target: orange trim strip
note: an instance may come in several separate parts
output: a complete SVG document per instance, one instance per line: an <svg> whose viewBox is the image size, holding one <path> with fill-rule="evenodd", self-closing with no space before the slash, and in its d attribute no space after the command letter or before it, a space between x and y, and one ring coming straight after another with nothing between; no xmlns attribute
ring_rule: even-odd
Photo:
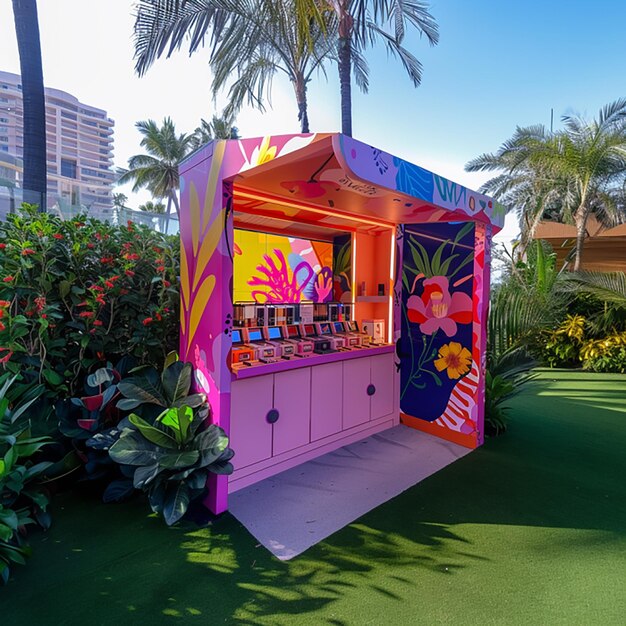
<svg viewBox="0 0 626 626"><path fill-rule="evenodd" d="M405 414L400 412L400 420L404 425L454 443L472 449L478 448L478 439L476 433L470 434L465 434L450 430L437 425L434 423L425 421Z"/></svg>

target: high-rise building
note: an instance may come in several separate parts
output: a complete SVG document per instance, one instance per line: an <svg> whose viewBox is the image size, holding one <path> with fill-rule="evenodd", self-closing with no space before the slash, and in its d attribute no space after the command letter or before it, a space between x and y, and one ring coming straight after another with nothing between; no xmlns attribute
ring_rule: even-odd
<svg viewBox="0 0 626 626"><path fill-rule="evenodd" d="M79 102L77 98L57 89L45 88L47 149L48 205L82 205L89 209L98 210L112 206L112 189L115 176L113 169L113 120L108 117L105 111ZM12 157L9 162L19 164L16 177L19 186L21 175L20 159L23 155L23 108L20 75L0 71L0 161L7 161L2 155Z"/></svg>

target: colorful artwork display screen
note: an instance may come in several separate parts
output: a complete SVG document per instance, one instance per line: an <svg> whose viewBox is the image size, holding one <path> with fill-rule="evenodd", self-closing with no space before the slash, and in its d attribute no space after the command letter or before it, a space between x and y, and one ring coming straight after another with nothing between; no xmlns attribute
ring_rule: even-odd
<svg viewBox="0 0 626 626"><path fill-rule="evenodd" d="M474 224L469 223L405 225L403 235L402 300L402 330L399 348L401 359L400 408L405 414L430 422L439 419L446 409L454 389L472 370L473 363L472 300L474 248Z"/></svg>
<svg viewBox="0 0 626 626"><path fill-rule="evenodd" d="M254 301L260 303L295 303L306 300L317 302L327 302L333 299L333 244L329 243L242 230L234 230L234 253L233 297L235 302Z"/></svg>

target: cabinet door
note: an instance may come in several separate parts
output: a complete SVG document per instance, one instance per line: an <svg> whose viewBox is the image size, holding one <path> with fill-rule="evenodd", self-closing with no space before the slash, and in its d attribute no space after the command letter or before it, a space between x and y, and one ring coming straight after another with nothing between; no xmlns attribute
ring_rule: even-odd
<svg viewBox="0 0 626 626"><path fill-rule="evenodd" d="M312 368L311 373L311 441L315 441L339 432L342 428L342 363L338 362L321 365Z"/></svg>
<svg viewBox="0 0 626 626"><path fill-rule="evenodd" d="M304 445L310 442L310 414L311 392L311 368L303 368L274 374L274 407L278 412L278 418L273 427L273 457Z"/></svg>
<svg viewBox="0 0 626 626"><path fill-rule="evenodd" d="M371 399L371 419L375 419L386 416L393 412L394 372L394 355L390 353L371 357L371 383L375 389Z"/></svg>
<svg viewBox="0 0 626 626"><path fill-rule="evenodd" d="M230 447L236 452L232 462L235 469L242 468L270 457L272 452L272 425L266 421L266 417L273 405L273 375L266 375L232 382L231 395Z"/></svg>
<svg viewBox="0 0 626 626"><path fill-rule="evenodd" d="M370 357L365 357L343 362L343 429L345 430L352 427L370 421L370 398L367 392L368 387L370 383Z"/></svg>

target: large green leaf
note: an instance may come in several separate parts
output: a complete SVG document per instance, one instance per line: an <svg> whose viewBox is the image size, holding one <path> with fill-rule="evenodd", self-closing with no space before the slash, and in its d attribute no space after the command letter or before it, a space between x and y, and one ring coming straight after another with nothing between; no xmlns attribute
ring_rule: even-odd
<svg viewBox="0 0 626 626"><path fill-rule="evenodd" d="M129 399L135 400L139 400L144 403L154 404L165 407L167 403L160 390L145 377L138 377L122 381L118 384L118 388L122 395Z"/></svg>
<svg viewBox="0 0 626 626"><path fill-rule="evenodd" d="M156 462L152 464L139 467L135 470L133 477L133 486L137 489L144 489L158 474L160 470L159 462Z"/></svg>
<svg viewBox="0 0 626 626"><path fill-rule="evenodd" d="M18 517L15 511L11 509L7 509L1 506L0 507L0 523L4 524L12 530L16 531L18 527Z"/></svg>
<svg viewBox="0 0 626 626"><path fill-rule="evenodd" d="M183 398L188 395L191 386L192 368L191 363L184 363L180 361L176 361L163 370L161 381L167 398L171 404Z"/></svg>
<svg viewBox="0 0 626 626"><path fill-rule="evenodd" d="M12 537L15 531L10 527L4 523L0 519L0 541L9 541Z"/></svg>
<svg viewBox="0 0 626 626"><path fill-rule="evenodd" d="M188 406L182 406L177 408L172 408L164 411L156 420L175 431L178 443L181 444L187 440L190 424L193 419L193 409Z"/></svg>
<svg viewBox="0 0 626 626"><path fill-rule="evenodd" d="M196 463L200 458L200 452L197 450L188 450L176 453L174 452L160 455L158 460L161 467L174 470L190 467Z"/></svg>
<svg viewBox="0 0 626 626"><path fill-rule="evenodd" d="M117 463L124 465L148 465L157 461L159 456L158 448L144 437L137 431L126 429L122 434L117 442L110 447L109 452L109 456Z"/></svg>
<svg viewBox="0 0 626 626"><path fill-rule="evenodd" d="M178 447L177 442L175 439L165 432L156 427L151 425L136 414L131 414L128 418L129 420L147 440L161 447L169 449L175 449Z"/></svg>
<svg viewBox="0 0 626 626"><path fill-rule="evenodd" d="M210 425L208 429L199 434L196 439L196 447L201 453L201 459L200 466L205 467L213 463L219 459L222 454L227 448L229 440L222 429L214 425Z"/></svg>
<svg viewBox="0 0 626 626"><path fill-rule="evenodd" d="M163 505L163 514L165 522L169 527L181 519L186 512L190 501L190 490L187 484L183 482L176 482L168 485L166 489L165 497Z"/></svg>

